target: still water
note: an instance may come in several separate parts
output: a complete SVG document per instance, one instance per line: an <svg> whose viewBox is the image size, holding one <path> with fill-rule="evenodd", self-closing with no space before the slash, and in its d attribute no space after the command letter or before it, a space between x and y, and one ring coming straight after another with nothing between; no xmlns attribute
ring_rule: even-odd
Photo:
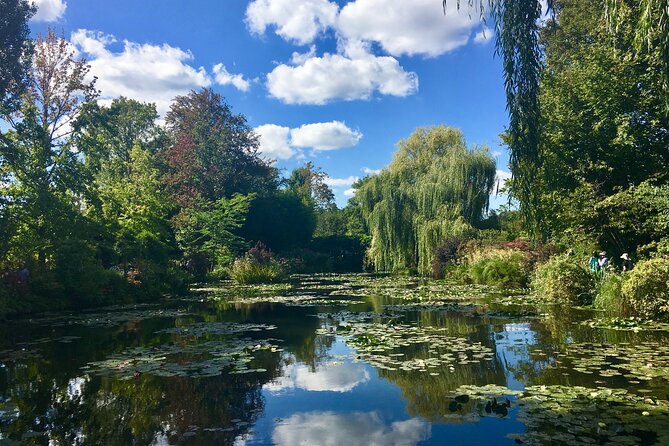
<svg viewBox="0 0 669 446"><path fill-rule="evenodd" d="M196 288L192 296L148 305L121 306L82 312L39 315L31 319L3 322L0 329L0 445L28 444L61 445L352 445L593 444L636 445L669 444L669 333L661 330L618 330L597 327L605 318L591 310L536 305L538 299L521 294L500 294L491 289L400 277L342 275L297 277L288 285L242 287L225 284Z"/></svg>

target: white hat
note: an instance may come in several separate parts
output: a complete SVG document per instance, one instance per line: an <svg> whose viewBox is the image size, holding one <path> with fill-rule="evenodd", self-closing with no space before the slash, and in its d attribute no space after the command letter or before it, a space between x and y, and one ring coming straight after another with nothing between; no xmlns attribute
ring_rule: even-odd
<svg viewBox="0 0 669 446"><path fill-rule="evenodd" d="M629 260L629 256L628 253L623 253L620 258L627 260Z"/></svg>

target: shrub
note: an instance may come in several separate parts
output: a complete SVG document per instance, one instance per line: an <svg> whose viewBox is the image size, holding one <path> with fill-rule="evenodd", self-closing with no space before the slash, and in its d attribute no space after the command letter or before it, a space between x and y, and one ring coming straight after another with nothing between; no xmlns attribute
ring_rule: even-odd
<svg viewBox="0 0 669 446"><path fill-rule="evenodd" d="M561 257L557 256L550 259L537 267L532 285L539 294L548 300L559 302L564 302L578 304L586 304L591 301L595 285L595 280L593 274L582 266L574 261L573 257Z"/></svg>
<svg viewBox="0 0 669 446"><path fill-rule="evenodd" d="M249 284L270 283L283 280L286 276L286 272L284 267L281 263L274 259L270 250L265 247L262 243L259 242L246 253L244 257L235 260L230 270L230 277L236 282L240 284Z"/></svg>
<svg viewBox="0 0 669 446"><path fill-rule="evenodd" d="M506 288L511 288L526 287L528 283L530 274L526 257L523 253L516 251L502 251L500 250L492 253L489 257L483 257L469 267L469 273L473 281L478 284L494 285Z"/></svg>
<svg viewBox="0 0 669 446"><path fill-rule="evenodd" d="M450 276L467 283L474 283L492 285L508 288L522 288L528 285L536 256L534 252L526 244L518 242L507 242L493 245L480 243L476 241L462 244L458 250L459 265L454 268L450 268L448 272Z"/></svg>
<svg viewBox="0 0 669 446"><path fill-rule="evenodd" d="M283 268L277 261L273 260L264 264L259 263L252 258L247 257L236 259L230 270L230 276L236 283L243 284L250 284L271 283L283 280L286 276Z"/></svg>
<svg viewBox="0 0 669 446"><path fill-rule="evenodd" d="M631 315L632 311L628 300L623 293L622 288L624 283L630 274L615 274L611 273L602 276L597 285L597 289L594 304L596 308L604 310L614 316L627 316Z"/></svg>
<svg viewBox="0 0 669 446"><path fill-rule="evenodd" d="M629 301L630 305L637 315L648 318L655 318L666 317L669 312L669 259L663 258L657 258L639 262L634 269L629 273L629 277L622 286L622 291Z"/></svg>

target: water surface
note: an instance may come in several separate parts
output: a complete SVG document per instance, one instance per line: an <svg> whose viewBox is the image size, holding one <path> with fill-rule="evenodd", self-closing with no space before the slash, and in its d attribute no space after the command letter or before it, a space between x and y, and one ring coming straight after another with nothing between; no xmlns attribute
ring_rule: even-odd
<svg viewBox="0 0 669 446"><path fill-rule="evenodd" d="M501 294L492 289L399 277L343 275L297 277L288 285L242 287L225 284L197 288L192 297L146 305L110 307L101 310L41 315L26 320L3 322L0 331L0 444L103 445L249 445L272 444L284 445L577 444L669 444L669 333L659 330L626 331L592 327L591 320L603 317L589 310L533 305L538 299L521 294Z"/></svg>

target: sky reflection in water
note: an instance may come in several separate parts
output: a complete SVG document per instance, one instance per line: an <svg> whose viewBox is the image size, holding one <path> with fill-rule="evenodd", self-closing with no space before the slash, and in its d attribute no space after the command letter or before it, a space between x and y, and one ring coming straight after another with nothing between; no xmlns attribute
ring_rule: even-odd
<svg viewBox="0 0 669 446"><path fill-rule="evenodd" d="M462 307L467 311L437 309L403 310L401 306L415 302L424 285L414 279L346 276L335 278L311 278L304 286L269 294L267 302L255 295L252 302L197 299L169 303L170 311L156 312L157 307L123 308L74 315L61 314L0 325L0 444L105 445L151 444L221 445L341 445L514 444L517 437L534 444L577 444L615 440L622 444L663 444L669 413L663 406L669 387L658 368L669 367L668 336L663 332L620 332L598 329L574 323L593 315L548 308L541 317L529 317L525 307L515 318L512 306L495 304L496 297L473 288L470 296L460 288L453 300L477 304ZM653 376L644 380L644 371L623 358L600 357L594 360L579 352L593 351L589 344L614 346L652 345ZM620 401L609 406L600 390L595 402L599 413L591 414L587 405L571 407L569 389L575 389L573 398L587 398L598 388L629 388L631 395L612 395ZM207 367L207 353L192 345L216 345L219 354L228 348L237 373ZM427 342L402 344L401 335L410 326L438 328L440 342ZM303 294L327 298L331 292L337 304L282 305L279 301ZM510 395L532 386L546 386L551 407L537 406L531 395ZM352 348L350 333L370 324L388 328L357 339ZM260 349L238 355L239 345L259 345L268 339L277 349ZM162 363L161 368L146 367L134 377L132 371L145 363L152 351L165 356L148 359ZM102 371L82 367L111 358L113 369ZM429 283L429 292L448 296L448 285ZM460 339L454 352L442 343L444 339ZM374 353L376 367L364 362L366 349ZM343 305L348 288L357 303ZM138 352L138 358L114 359L126 352ZM481 345L460 357L463 345ZM163 317L136 318L143 310ZM620 364L631 378L614 373ZM392 366L383 367L383 355L390 357ZM547 443L541 432L549 432L552 440ZM270 324L277 329L265 330L260 324ZM569 419L570 411L578 414L579 420ZM615 411L615 407L629 407L627 412ZM587 421L596 416L607 422Z"/></svg>

